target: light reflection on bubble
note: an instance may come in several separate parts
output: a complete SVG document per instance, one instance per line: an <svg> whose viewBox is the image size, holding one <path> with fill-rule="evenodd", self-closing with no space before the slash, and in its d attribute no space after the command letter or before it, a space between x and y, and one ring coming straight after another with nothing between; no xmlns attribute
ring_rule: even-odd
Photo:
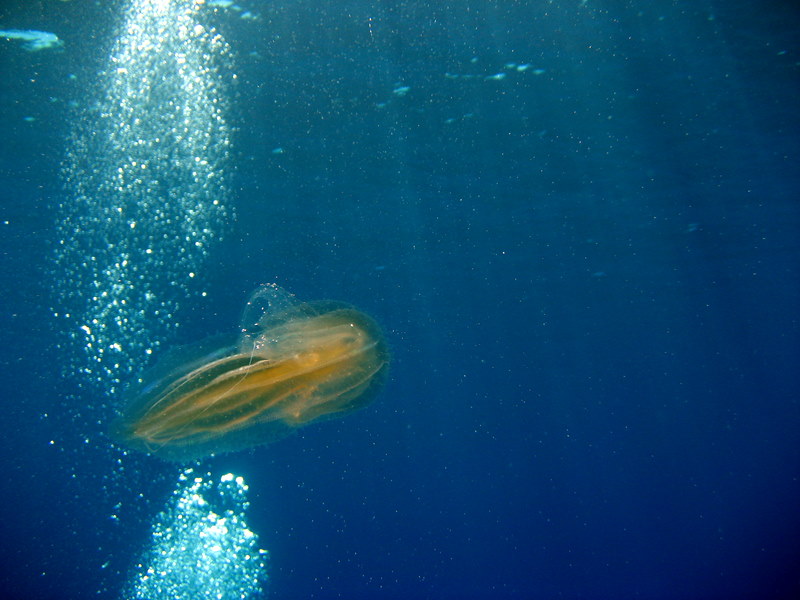
<svg viewBox="0 0 800 600"><path fill-rule="evenodd" d="M136 565L124 597L147 600L214 599L240 599L261 597L266 579L267 551L258 548L257 536L248 528L244 517L249 505L246 499L247 486L241 477L228 474L215 483L208 473L204 478L187 469L181 475L167 507L154 521L150 542Z"/></svg>

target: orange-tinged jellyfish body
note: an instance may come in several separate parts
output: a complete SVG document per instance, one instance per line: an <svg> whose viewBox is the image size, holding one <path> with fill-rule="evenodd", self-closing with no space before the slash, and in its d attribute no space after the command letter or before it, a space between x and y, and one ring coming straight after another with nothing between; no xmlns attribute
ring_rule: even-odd
<svg viewBox="0 0 800 600"><path fill-rule="evenodd" d="M140 396L123 417L117 429L119 436L128 445L171 460L188 460L269 442L288 434L298 427L323 418L337 416L363 406L373 398L383 379L388 363L387 349L378 326L363 313L344 305L328 303L298 304L278 286L263 286L252 296L245 314L238 344L203 353L201 358L186 361L175 369L170 365L142 381ZM254 315L263 304L269 305L263 315Z"/></svg>

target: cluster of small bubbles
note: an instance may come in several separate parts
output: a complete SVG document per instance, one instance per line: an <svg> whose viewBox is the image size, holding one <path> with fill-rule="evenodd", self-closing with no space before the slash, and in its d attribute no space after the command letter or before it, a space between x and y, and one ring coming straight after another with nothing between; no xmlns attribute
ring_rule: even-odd
<svg viewBox="0 0 800 600"><path fill-rule="evenodd" d="M98 77L98 101L79 113L63 167L65 197L61 205L54 265L59 304L53 311L66 321L64 326L73 346L67 370L110 397L149 361L150 355L173 334L181 300L198 292L195 274L201 269L212 246L221 236L228 220L230 140L232 132L226 120L228 83L236 77L230 69L230 48L217 32L197 19L202 0L130 0L108 63Z"/></svg>
<svg viewBox="0 0 800 600"><path fill-rule="evenodd" d="M154 521L150 543L137 563L124 597L130 599L165 600L241 599L261 597L266 583L266 565L268 551L258 548L257 536L246 526L245 515L249 505L246 499L247 487L242 478L228 473L215 482L211 475L197 476L192 469L186 469L181 475L167 507Z"/></svg>
<svg viewBox="0 0 800 600"><path fill-rule="evenodd" d="M207 258L229 223L231 128L227 122L229 87L236 77L231 68L231 51L223 38L203 20L209 16L202 0L127 0L107 62L87 94L97 100L76 109L62 169L64 195L59 207L52 270L56 300L53 310L65 335L63 369L86 394L67 405L78 437L87 446L95 445L119 406L121 388L132 381L170 339L179 325L181 304L191 295L206 295L199 287ZM247 487L242 479L229 474L218 481L196 476L184 470L170 503L153 522L151 546L144 551L124 596L131 598L246 598L260 595L265 581L266 552L257 548L257 538L245 523ZM130 456L124 451L114 453L113 472L103 474L105 492L113 499L113 486L131 486ZM122 502L115 503L110 516L114 522L125 519Z"/></svg>

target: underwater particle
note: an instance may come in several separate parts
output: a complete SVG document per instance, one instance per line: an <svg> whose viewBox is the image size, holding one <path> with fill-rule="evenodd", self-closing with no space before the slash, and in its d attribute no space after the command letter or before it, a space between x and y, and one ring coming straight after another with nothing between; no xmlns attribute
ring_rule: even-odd
<svg viewBox="0 0 800 600"><path fill-rule="evenodd" d="M18 40L22 42L23 49L31 52L54 48L58 48L63 46L63 41L58 38L56 34L35 30L21 30L14 29L10 30L0 30L0 36L10 40Z"/></svg>

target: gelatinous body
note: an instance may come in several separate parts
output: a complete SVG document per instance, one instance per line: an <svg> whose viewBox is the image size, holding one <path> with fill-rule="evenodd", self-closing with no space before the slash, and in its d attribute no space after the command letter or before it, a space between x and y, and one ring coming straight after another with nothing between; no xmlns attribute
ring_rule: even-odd
<svg viewBox="0 0 800 600"><path fill-rule="evenodd" d="M310 422L343 414L365 405L373 398L387 368L388 354L380 330L368 316L348 306L331 303L298 304L291 296L276 286L261 286L248 303L237 344L231 345L195 351L199 358L183 357L177 366L174 358L143 379L138 389L139 395L116 428L119 435L128 445L172 460L185 460L273 441Z"/></svg>

